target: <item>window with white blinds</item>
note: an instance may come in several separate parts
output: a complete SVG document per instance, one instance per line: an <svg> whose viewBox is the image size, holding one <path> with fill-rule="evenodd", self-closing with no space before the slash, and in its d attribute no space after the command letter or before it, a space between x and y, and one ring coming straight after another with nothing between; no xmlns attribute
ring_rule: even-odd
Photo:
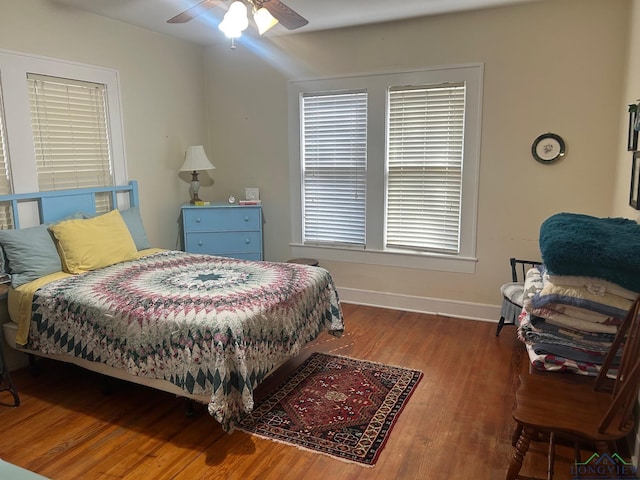
<svg viewBox="0 0 640 480"><path fill-rule="evenodd" d="M324 260L465 273L474 273L476 266L476 237L480 150L483 64L470 64L415 70L297 80L288 82L291 204L291 254L296 257L308 257Z"/></svg>
<svg viewBox="0 0 640 480"><path fill-rule="evenodd" d="M465 94L465 84L460 83L406 88L398 87L388 89L387 173L386 248L412 249L457 254L459 250L462 182Z"/></svg>
<svg viewBox="0 0 640 480"><path fill-rule="evenodd" d="M107 113L107 85L96 83L28 73L27 78L39 190L43 191L113 185L112 165ZM111 209L110 196L106 194L97 200L97 210L103 213Z"/></svg>
<svg viewBox="0 0 640 480"><path fill-rule="evenodd" d="M302 95L302 133L303 232L305 244L329 243L334 244L365 245L365 233L366 170L367 164L367 93L363 91Z"/></svg>
<svg viewBox="0 0 640 480"><path fill-rule="evenodd" d="M0 49L0 87L3 96L0 106L4 127L3 152L5 167L0 166L0 190L9 184L14 194L54 190L119 185L128 182L123 134L118 72L109 68L8 51ZM22 215L22 228L39 223L35 209L25 205L26 215ZM111 209L111 195L98 195L97 212L105 212Z"/></svg>
<svg viewBox="0 0 640 480"><path fill-rule="evenodd" d="M4 117L4 112L2 98L2 91L0 88L0 195L11 194L12 191L8 166L8 161L6 135L6 131ZM13 228L13 224L10 203L0 203L0 229Z"/></svg>

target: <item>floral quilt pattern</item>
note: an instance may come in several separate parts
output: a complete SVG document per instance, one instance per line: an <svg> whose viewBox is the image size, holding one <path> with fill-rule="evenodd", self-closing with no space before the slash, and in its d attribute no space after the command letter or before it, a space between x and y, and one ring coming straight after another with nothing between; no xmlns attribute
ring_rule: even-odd
<svg viewBox="0 0 640 480"><path fill-rule="evenodd" d="M137 376L167 380L190 394L211 394L208 411L230 433L242 416L253 409L253 391L264 378L324 330L340 336L344 327L338 296L329 272L322 268L296 264L254 262L174 251L168 251L52 282L39 289L34 295L28 348L48 354L66 354L115 367Z"/></svg>

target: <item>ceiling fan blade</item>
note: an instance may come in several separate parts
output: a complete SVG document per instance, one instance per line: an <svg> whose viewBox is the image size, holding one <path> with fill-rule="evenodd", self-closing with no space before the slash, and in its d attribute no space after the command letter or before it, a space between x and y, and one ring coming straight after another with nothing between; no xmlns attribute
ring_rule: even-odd
<svg viewBox="0 0 640 480"><path fill-rule="evenodd" d="M267 9L272 16L278 20L281 25L290 30L296 29L308 24L308 20L303 17L279 0L256 0L255 3L258 8L261 6Z"/></svg>
<svg viewBox="0 0 640 480"><path fill-rule="evenodd" d="M168 20L167 23L184 23L189 21L195 18L210 9L222 3L225 0L204 0L184 11Z"/></svg>

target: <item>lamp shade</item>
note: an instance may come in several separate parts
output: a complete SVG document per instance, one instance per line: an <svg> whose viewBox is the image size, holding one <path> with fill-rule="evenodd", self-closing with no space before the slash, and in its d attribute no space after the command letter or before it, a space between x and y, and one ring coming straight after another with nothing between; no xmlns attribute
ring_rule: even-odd
<svg viewBox="0 0 640 480"><path fill-rule="evenodd" d="M216 168L209 160L204 150L203 146L189 146L185 155L185 161L179 171L187 171L192 172L196 171L211 170Z"/></svg>
<svg viewBox="0 0 640 480"><path fill-rule="evenodd" d="M273 17L269 11L266 8L262 7L254 13L253 19L258 29L259 34L262 35L268 30L277 24L278 20Z"/></svg>

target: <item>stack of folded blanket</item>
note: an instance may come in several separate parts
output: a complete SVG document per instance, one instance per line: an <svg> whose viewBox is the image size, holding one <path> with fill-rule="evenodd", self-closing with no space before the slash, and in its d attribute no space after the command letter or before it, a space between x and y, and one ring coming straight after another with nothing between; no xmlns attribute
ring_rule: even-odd
<svg viewBox="0 0 640 480"><path fill-rule="evenodd" d="M598 218L579 214L561 213L548 218L542 225L540 231L540 243L543 265L530 270L526 275L524 307L519 319L518 337L525 342L532 364L538 369L566 371L590 375L596 375L608 352L616 333L633 301L640 291L640 225L631 220L618 218Z"/></svg>

